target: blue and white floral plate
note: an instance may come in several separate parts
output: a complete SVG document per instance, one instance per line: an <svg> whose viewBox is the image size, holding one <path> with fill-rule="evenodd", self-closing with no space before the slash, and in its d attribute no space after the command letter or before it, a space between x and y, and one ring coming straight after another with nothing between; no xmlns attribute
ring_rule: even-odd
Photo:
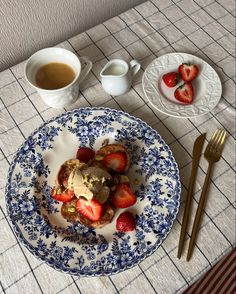
<svg viewBox="0 0 236 294"><path fill-rule="evenodd" d="M142 121L123 112L106 108L82 108L80 109L65 113L47 122L35 131L19 149L10 167L6 189L6 199L7 207L15 232L19 239L28 249L31 253L55 269L69 274L83 276L97 276L114 274L134 266L150 255L158 248L169 232L178 212L180 195L180 184L178 168L170 150L158 133ZM60 166L67 159L74 158L78 147L82 145L89 146L97 150L107 138L109 143L120 142L127 146L132 156L132 164L128 173L138 199L137 204L129 208L136 216L136 231L128 233L117 233L115 227L116 219L122 210L117 211L112 222L103 228L99 229L90 229L78 223L72 224L63 219L60 213L61 204L51 198L50 193Z"/></svg>

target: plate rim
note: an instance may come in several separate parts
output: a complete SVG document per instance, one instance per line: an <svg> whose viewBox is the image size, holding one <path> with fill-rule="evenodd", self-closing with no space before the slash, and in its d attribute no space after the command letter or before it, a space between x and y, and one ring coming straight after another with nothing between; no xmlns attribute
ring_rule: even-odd
<svg viewBox="0 0 236 294"><path fill-rule="evenodd" d="M200 117L210 112L216 107L220 100L222 96L222 83L220 78L217 72L216 71L208 62L201 58L193 54L191 54L184 52L172 52L170 53L164 54L155 58L149 63L144 72L142 78L142 89L145 96L151 105L157 110L166 115L168 115L172 117L183 119L190 118ZM220 90L220 94L218 99L215 105L209 110L208 111L201 114L181 116L175 115L171 113L167 112L164 111L158 108L149 98L144 88L144 83L145 75L147 71L151 66L156 60L165 56L171 55L175 55L177 54L182 55L186 55L192 57L197 58L202 62L208 65L215 73L219 80Z"/></svg>
<svg viewBox="0 0 236 294"><path fill-rule="evenodd" d="M141 119L130 114L124 111L106 107L81 107L63 113L49 119L44 122L33 131L18 148L11 162L8 170L6 183L5 188L5 198L7 213L9 217L11 226L18 240L25 246L28 251L32 254L39 260L45 263L52 268L60 272L76 276L83 277L89 277L108 276L122 272L128 269L132 268L140 263L149 256L153 254L160 246L169 234L171 230L179 212L180 205L181 189L180 172L179 167L176 161L172 151L169 146L157 131ZM11 213L10 206L9 202L10 202L9 198L11 183L12 176L14 171L19 153L31 137L38 133L39 130L48 124L52 123L56 120L66 115L70 116L77 112L85 111L112 111L118 113L127 117L128 118L143 124L145 127L150 128L158 135L163 144L167 146L169 154L172 160L175 167L176 177L178 187L176 195L178 202L176 208L175 206L176 211L175 215L172 216L169 228L159 242L156 242L154 246L140 256L140 258L133 263L124 266L115 270L106 270L94 272L83 272L79 269L74 270L70 268L60 267L50 262L40 255L35 249L33 245L24 237L22 232L15 222Z"/></svg>

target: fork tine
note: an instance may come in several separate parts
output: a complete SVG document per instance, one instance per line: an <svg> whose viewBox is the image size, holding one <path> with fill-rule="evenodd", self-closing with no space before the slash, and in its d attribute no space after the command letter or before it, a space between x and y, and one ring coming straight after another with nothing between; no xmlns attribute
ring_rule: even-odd
<svg viewBox="0 0 236 294"><path fill-rule="evenodd" d="M214 141L217 135L218 130L216 130L210 139L206 147L205 153L206 152L211 148L212 143L214 143Z"/></svg>
<svg viewBox="0 0 236 294"><path fill-rule="evenodd" d="M217 137L219 130L220 129L217 129L212 136L210 140L210 141L213 140L211 141L215 140L216 136Z"/></svg>
<svg viewBox="0 0 236 294"><path fill-rule="evenodd" d="M221 130L217 129L214 133L210 140L208 145L207 147L208 151L210 149L215 149L216 146L219 139L220 133L221 135Z"/></svg>
<svg viewBox="0 0 236 294"><path fill-rule="evenodd" d="M222 131L222 134L221 139L219 145L218 149L217 147L217 151L220 155L221 154L223 149L226 137L226 131Z"/></svg>
<svg viewBox="0 0 236 294"><path fill-rule="evenodd" d="M215 140L214 141L213 145L212 146L213 149L216 150L217 150L221 141L222 136L223 134L223 130L218 130L218 132Z"/></svg>

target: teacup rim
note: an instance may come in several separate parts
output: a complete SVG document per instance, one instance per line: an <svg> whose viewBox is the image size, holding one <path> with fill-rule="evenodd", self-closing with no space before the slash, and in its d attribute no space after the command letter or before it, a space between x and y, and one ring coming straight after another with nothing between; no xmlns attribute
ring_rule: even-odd
<svg viewBox="0 0 236 294"><path fill-rule="evenodd" d="M81 63L78 56L74 53L71 51L64 48L56 47L48 47L39 50L32 54L27 60L24 67L24 76L29 84L34 88L38 90L38 91L42 91L50 93L55 92L59 92L65 90L70 87L77 82L81 72ZM27 66L32 59L39 53L43 51L48 51L48 50L52 51L54 50L58 50L58 49L70 54L71 54L79 61L80 65L80 70L76 75L74 79L69 84L64 87L56 89L44 89L37 86L31 82L30 81L27 76L26 72L27 70Z"/></svg>

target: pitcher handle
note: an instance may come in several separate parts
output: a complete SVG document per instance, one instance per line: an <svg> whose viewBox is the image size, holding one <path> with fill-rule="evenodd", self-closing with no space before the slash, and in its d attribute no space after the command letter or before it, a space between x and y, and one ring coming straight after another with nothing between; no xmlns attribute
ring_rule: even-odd
<svg viewBox="0 0 236 294"><path fill-rule="evenodd" d="M81 70L79 81L79 83L82 83L83 81L89 73L91 71L93 64L88 58L89 57L83 56L78 58L81 60L79 61L83 61L81 62L86 63L85 67Z"/></svg>
<svg viewBox="0 0 236 294"><path fill-rule="evenodd" d="M141 68L141 64L136 60L134 59L130 61L130 65L132 76L136 75L140 69Z"/></svg>

